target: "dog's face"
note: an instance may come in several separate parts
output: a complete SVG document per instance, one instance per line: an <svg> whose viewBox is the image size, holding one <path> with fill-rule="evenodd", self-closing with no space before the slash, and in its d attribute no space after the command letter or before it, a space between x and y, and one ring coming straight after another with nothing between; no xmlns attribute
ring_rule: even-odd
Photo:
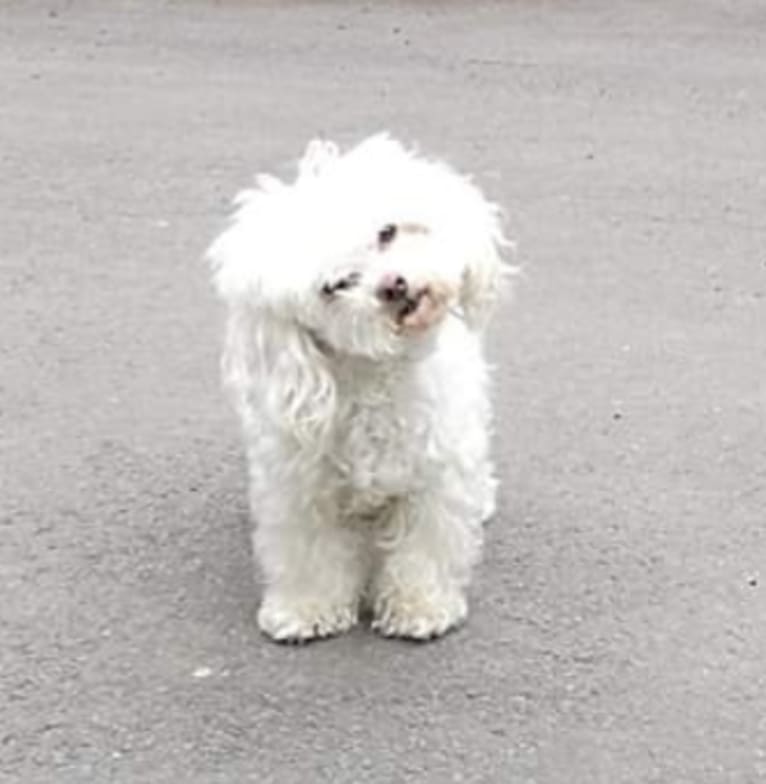
<svg viewBox="0 0 766 784"><path fill-rule="evenodd" d="M290 186L271 178L259 178L258 189L242 193L233 224L211 248L219 291L230 304L244 307L304 330L324 353L352 354L375 358L400 354L434 334L449 314L479 326L499 287L502 269L497 246L503 241L496 208L485 200L477 188L444 165L418 158L387 137L378 135L341 156L333 144L313 141L307 149L296 182Z"/></svg>
<svg viewBox="0 0 766 784"><path fill-rule="evenodd" d="M326 350L374 358L401 353L421 344L434 333L450 311L460 318L459 297L462 284L458 268L451 269L445 261L446 249L440 248L433 228L424 222L416 222L394 215L375 228L370 223L352 246L327 253L323 263L318 264L312 282L303 294L295 318L304 325Z"/></svg>

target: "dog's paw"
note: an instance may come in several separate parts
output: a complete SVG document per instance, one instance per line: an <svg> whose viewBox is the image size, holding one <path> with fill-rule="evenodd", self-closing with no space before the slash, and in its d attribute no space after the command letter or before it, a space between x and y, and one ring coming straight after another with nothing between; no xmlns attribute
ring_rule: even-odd
<svg viewBox="0 0 766 784"><path fill-rule="evenodd" d="M260 608L257 617L259 629L276 641L298 643L338 635L351 629L357 623L358 613L356 606L326 604L314 599L287 599L280 597L267 597Z"/></svg>
<svg viewBox="0 0 766 784"><path fill-rule="evenodd" d="M455 590L435 597L415 591L411 592L397 591L380 598L375 602L372 628L383 636L425 640L441 636L464 621L467 615L467 604L464 596L459 591Z"/></svg>

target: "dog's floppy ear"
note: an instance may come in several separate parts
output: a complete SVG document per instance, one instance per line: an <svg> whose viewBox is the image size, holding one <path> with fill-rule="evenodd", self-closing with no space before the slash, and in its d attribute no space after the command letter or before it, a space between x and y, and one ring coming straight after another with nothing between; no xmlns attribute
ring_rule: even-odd
<svg viewBox="0 0 766 784"><path fill-rule="evenodd" d="M328 433L335 409L336 391L334 379L327 367L327 360L310 334L296 323L241 305L229 311L222 366L224 383L233 393L237 407L246 423L254 416L267 416L273 425L294 437L297 443L306 448L318 447Z"/></svg>
<svg viewBox="0 0 766 784"><path fill-rule="evenodd" d="M279 312L301 293L307 249L300 234L295 231L305 205L299 196L304 181L312 179L338 158L338 149L334 142L315 140L310 142L298 167L298 177L295 183L287 184L273 176L262 174L256 178L255 187L240 192L234 200L235 211L228 227L213 243L206 254L213 269L213 282L220 296L229 303L244 300L257 303L259 307Z"/></svg>
<svg viewBox="0 0 766 784"><path fill-rule="evenodd" d="M262 309L282 310L298 277L295 270L301 259L294 245L282 238L292 236L293 227L289 226L289 208L294 188L269 175L260 175L256 181L256 187L240 192L234 200L235 211L227 227L208 249L206 256L212 268L214 285L219 295L230 307L242 302L248 302Z"/></svg>
<svg viewBox="0 0 766 784"><path fill-rule="evenodd" d="M213 270L213 281L219 295L227 305L229 313L223 363L224 381L234 394L237 405L245 421L253 417L255 411L267 416L276 426L292 434L303 444L318 443L328 429L335 403L335 383L326 366L326 359L311 336L295 319L304 293L304 252L292 221L294 186L286 185L273 177L260 176L256 188L241 193L236 200L237 210L229 227L214 242L206 254Z"/></svg>
<svg viewBox="0 0 766 784"><path fill-rule="evenodd" d="M480 330L485 326L502 291L509 275L514 272L514 268L505 263L501 255L501 250L512 245L503 235L499 210L495 205L490 203L476 190L473 196L481 201L480 210L473 210L474 216L468 215L470 225L465 227L465 250L466 264L463 272L460 295L460 304L467 324L474 329Z"/></svg>

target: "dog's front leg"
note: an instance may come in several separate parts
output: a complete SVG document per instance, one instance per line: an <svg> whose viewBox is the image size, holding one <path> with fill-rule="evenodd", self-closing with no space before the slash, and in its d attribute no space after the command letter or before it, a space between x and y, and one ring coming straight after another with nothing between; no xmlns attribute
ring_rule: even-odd
<svg viewBox="0 0 766 784"><path fill-rule="evenodd" d="M258 614L258 623L261 630L275 640L289 642L302 642L345 632L357 623L359 600L365 576L364 553L359 532L340 526L335 507L330 499L308 500L317 498L315 487L272 488L268 503L262 503L256 513L258 519L253 539L255 554L265 580L264 596Z"/></svg>
<svg viewBox="0 0 766 784"><path fill-rule="evenodd" d="M468 613L465 592L471 569L479 554L482 532L476 515L470 517L444 503L444 499L436 495L426 495L400 501L378 544L379 564L372 592L373 628L385 636L426 639L440 636L463 621Z"/></svg>

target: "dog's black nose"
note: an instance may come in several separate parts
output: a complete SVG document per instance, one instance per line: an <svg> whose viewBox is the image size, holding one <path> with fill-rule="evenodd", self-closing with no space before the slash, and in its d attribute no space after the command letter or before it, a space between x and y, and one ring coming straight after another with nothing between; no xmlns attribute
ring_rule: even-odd
<svg viewBox="0 0 766 784"><path fill-rule="evenodd" d="M406 279L400 275L388 274L381 279L377 289L377 296L385 302L394 303L406 298L408 290L408 285Z"/></svg>

